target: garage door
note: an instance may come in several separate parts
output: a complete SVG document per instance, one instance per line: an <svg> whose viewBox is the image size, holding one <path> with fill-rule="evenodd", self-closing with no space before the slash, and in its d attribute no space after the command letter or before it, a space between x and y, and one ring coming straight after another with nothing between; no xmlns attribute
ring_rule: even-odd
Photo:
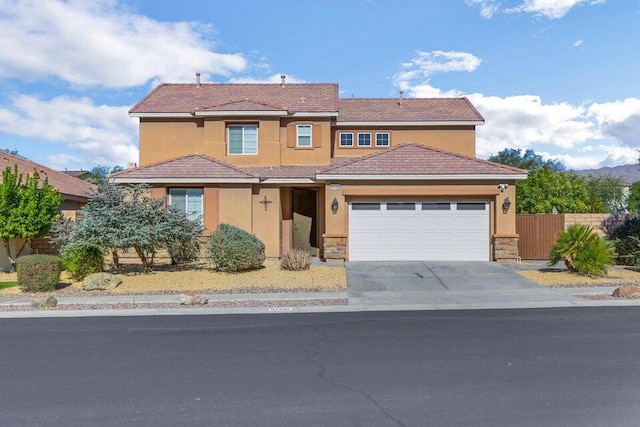
<svg viewBox="0 0 640 427"><path fill-rule="evenodd" d="M350 202L349 207L349 259L353 261L441 260L489 261L489 202Z"/></svg>

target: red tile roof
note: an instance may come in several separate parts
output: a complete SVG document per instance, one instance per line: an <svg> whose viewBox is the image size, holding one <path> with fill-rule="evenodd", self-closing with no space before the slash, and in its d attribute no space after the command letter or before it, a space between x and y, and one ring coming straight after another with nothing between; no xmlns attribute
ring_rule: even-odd
<svg viewBox="0 0 640 427"><path fill-rule="evenodd" d="M518 175L527 174L525 170L437 149L415 144L403 144L372 155L356 158L350 161L330 168L324 171L321 175L467 175L491 175L495 174L508 175Z"/></svg>
<svg viewBox="0 0 640 427"><path fill-rule="evenodd" d="M96 186L61 172L39 164L25 158L4 152L0 152L0 163L2 171L8 167L13 168L16 164L18 167L18 172L25 175L33 173L35 171L39 174L41 181L48 177L48 183L60 191L65 199L73 198L74 199L87 200L89 195L96 190ZM3 180L0 174L0 182Z"/></svg>
<svg viewBox="0 0 640 427"><path fill-rule="evenodd" d="M260 177L261 179L278 178L300 178L315 179L316 173L320 173L326 166L309 165L311 166L295 166L261 167L245 167L241 169Z"/></svg>
<svg viewBox="0 0 640 427"><path fill-rule="evenodd" d="M163 179L205 179L209 178L218 179L236 179L243 180L257 177L234 166L228 164L216 159L200 154L192 154L177 158L166 160L136 168L132 168L111 174L108 177L118 182L128 182L128 180Z"/></svg>
<svg viewBox="0 0 640 427"><path fill-rule="evenodd" d="M229 105L224 110L256 110L256 104L262 105L261 110L286 110L292 113L299 112L338 112L338 84L287 84L283 87L279 84L221 84L162 84L155 89L131 109L129 113L192 113L196 111L206 111L211 110L220 111L222 106Z"/></svg>
<svg viewBox="0 0 640 427"><path fill-rule="evenodd" d="M466 121L485 121L467 98L415 98L403 99L401 106L399 98L354 98L352 99L339 99L340 105L337 125L341 122L364 121Z"/></svg>

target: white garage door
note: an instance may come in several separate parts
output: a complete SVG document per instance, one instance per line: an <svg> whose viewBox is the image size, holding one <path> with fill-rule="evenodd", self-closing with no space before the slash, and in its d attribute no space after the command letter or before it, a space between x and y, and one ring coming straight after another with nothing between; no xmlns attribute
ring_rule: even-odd
<svg viewBox="0 0 640 427"><path fill-rule="evenodd" d="M489 202L350 202L349 207L349 259L353 261L414 261L424 260L441 261L450 260L489 261Z"/></svg>

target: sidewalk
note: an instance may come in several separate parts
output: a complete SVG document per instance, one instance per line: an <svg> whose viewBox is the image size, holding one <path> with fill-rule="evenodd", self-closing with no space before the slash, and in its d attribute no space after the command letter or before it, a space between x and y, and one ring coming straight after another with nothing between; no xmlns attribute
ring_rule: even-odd
<svg viewBox="0 0 640 427"><path fill-rule="evenodd" d="M610 295L615 287L583 288L558 288L552 290L540 287L540 290L532 289L517 289L509 292L492 290L388 292L336 292L314 293L232 294L203 294L212 302L273 302L282 301L283 305L249 307L216 308L204 306L200 308L184 307L179 306L181 295L134 295L86 297L58 297L58 305L79 304L91 306L106 304L150 304L176 304L176 308L97 309L79 310L62 310L0 311L0 318L57 317L123 316L170 315L252 314L281 313L342 312L387 311L495 309L513 309L569 307L618 306L640 306L640 300L585 300L576 296L586 294L605 294ZM0 297L0 307L9 305L20 306L29 306L33 297ZM287 306L286 301L307 301L315 303L340 299L349 300L347 305L315 305Z"/></svg>

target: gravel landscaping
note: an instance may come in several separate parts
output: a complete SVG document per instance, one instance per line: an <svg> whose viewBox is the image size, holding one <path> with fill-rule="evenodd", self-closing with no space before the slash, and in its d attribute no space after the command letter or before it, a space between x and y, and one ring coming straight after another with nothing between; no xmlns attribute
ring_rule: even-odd
<svg viewBox="0 0 640 427"><path fill-rule="evenodd" d="M607 287L625 285L638 285L640 282L640 272L634 269L617 266L610 269L607 275L603 277L592 277L568 272L567 270L554 268L526 269L518 270L519 274L543 286L552 288L573 287Z"/></svg>
<svg viewBox="0 0 640 427"><path fill-rule="evenodd" d="M156 294L179 294L187 292L208 293L268 293L291 292L346 292L346 273L343 265L312 266L308 271L289 271L280 269L278 260L266 260L262 269L236 273L222 273L213 271L204 263L175 266L164 264L157 265L152 273L141 272L140 266L132 265L114 272L123 280L122 284L112 291L83 291L81 282L74 282L66 273L62 274L60 287L53 293L24 293L15 287L0 290L0 297L8 297L12 295L21 297L28 296L38 297L46 295L61 296L90 296ZM15 280L15 275L5 274L0 280Z"/></svg>

